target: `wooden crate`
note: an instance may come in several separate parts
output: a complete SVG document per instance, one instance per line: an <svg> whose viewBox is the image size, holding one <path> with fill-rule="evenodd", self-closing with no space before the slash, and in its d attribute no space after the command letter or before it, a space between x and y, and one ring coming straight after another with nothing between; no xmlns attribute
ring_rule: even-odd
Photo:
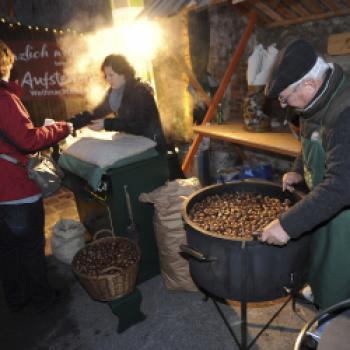
<svg viewBox="0 0 350 350"><path fill-rule="evenodd" d="M328 54L333 55L339 55L350 54L350 32L346 32L342 33L336 34L328 36L328 49L327 47Z"/></svg>

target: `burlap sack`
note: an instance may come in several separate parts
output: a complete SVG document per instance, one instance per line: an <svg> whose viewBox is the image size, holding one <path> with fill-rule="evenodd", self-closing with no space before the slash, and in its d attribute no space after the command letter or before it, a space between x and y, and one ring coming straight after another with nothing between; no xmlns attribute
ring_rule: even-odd
<svg viewBox="0 0 350 350"><path fill-rule="evenodd" d="M171 181L164 185L149 193L143 193L139 195L139 201L154 204L155 210L153 221L159 254L162 278L168 290L196 291L198 290L190 275L188 263L179 253L179 246L186 243L186 236L181 215L181 209L185 198L201 187L197 178L191 178L189 179L179 179Z"/></svg>

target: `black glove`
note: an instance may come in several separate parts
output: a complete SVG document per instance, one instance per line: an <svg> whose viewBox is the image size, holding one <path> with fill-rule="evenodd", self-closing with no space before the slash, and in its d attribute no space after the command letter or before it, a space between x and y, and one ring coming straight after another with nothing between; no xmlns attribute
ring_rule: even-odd
<svg viewBox="0 0 350 350"><path fill-rule="evenodd" d="M74 130L78 130L85 126L89 124L93 118L93 116L90 112L86 111L84 111L84 112L76 114L76 115L66 121L73 124Z"/></svg>

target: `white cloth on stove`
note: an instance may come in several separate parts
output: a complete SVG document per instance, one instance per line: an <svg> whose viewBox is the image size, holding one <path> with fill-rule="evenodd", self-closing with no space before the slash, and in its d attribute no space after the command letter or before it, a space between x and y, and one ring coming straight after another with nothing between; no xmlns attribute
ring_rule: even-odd
<svg viewBox="0 0 350 350"><path fill-rule="evenodd" d="M80 160L105 168L123 159L134 156L155 147L157 143L145 137L116 132L93 132L89 131L89 132L68 141L68 144L63 149L63 153L74 157Z"/></svg>

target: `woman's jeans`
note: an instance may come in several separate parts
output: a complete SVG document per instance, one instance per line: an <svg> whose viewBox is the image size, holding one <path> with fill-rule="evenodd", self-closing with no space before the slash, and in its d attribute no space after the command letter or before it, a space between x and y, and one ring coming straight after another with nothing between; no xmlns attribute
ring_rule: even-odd
<svg viewBox="0 0 350 350"><path fill-rule="evenodd" d="M52 294L47 278L44 245L45 247L44 224L45 217L44 212L43 201L41 199L35 203L11 205L0 205L0 278L2 281L5 297L8 304L13 305L24 303L30 300L39 303L50 298Z"/></svg>

